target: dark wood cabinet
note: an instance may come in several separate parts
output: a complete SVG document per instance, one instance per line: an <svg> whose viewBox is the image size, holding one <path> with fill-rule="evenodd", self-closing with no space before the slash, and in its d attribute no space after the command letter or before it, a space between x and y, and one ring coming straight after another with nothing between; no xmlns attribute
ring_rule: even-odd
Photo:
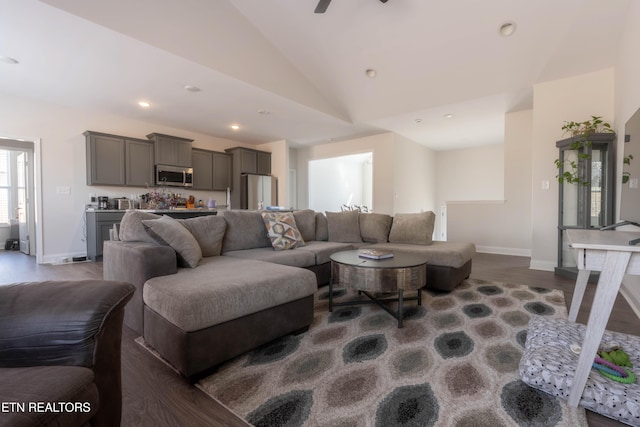
<svg viewBox="0 0 640 427"><path fill-rule="evenodd" d="M231 163L232 163L231 186L231 208L241 208L241 174L248 174L271 175L271 153L251 149L242 147L236 147L224 150L232 156Z"/></svg>
<svg viewBox="0 0 640 427"><path fill-rule="evenodd" d="M146 136L150 140L154 142L155 164L159 164L186 167L192 167L192 141L194 140L156 133L152 133Z"/></svg>
<svg viewBox="0 0 640 427"><path fill-rule="evenodd" d="M121 136L90 131L84 132L86 139L87 185L143 186L152 185L154 169L153 161L154 149L153 143L147 140L138 139Z"/></svg>
<svg viewBox="0 0 640 427"><path fill-rule="evenodd" d="M224 191L232 186L231 177L232 169L231 156L225 153L213 152L213 190L220 191Z"/></svg>

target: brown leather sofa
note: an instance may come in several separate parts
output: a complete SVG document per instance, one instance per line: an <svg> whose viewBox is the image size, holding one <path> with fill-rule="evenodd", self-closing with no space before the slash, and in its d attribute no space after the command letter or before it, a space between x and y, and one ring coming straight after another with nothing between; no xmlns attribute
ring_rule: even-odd
<svg viewBox="0 0 640 427"><path fill-rule="evenodd" d="M134 293L134 287L126 282L87 280L25 283L0 286L0 406L0 426L120 426L122 405L121 372L121 342L124 307Z"/></svg>

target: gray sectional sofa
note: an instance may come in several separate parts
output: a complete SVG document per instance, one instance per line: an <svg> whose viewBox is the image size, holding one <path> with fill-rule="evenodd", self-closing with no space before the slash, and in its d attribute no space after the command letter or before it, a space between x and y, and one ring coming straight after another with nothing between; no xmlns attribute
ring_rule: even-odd
<svg viewBox="0 0 640 427"><path fill-rule="evenodd" d="M104 248L104 279L131 282L137 289L125 312L125 324L141 334L147 343L189 379L195 379L220 363L281 336L306 330L313 320L313 298L318 287L328 283L330 276L330 255L336 252L363 247L375 247L424 254L428 263L427 288L450 290L469 276L475 247L472 243L435 242L431 240L435 216L432 212L390 215L354 212L326 213L303 210L292 212L296 230L291 249L275 250L260 211L226 210L217 215L178 220L139 211L127 211L119 228L119 241L106 241Z"/></svg>

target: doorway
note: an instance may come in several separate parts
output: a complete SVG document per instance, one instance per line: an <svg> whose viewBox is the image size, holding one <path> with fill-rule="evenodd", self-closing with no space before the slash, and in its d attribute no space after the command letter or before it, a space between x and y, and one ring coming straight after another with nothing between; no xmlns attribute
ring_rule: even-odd
<svg viewBox="0 0 640 427"><path fill-rule="evenodd" d="M9 139L0 139L0 230L0 239L10 250L15 248L27 255L35 255L37 251L36 239L35 200L34 142Z"/></svg>

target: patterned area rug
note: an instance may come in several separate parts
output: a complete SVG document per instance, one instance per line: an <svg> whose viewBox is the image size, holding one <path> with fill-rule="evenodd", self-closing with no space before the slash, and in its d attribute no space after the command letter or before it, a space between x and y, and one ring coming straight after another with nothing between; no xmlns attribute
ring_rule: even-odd
<svg viewBox="0 0 640 427"><path fill-rule="evenodd" d="M534 316L567 317L562 291L525 287L519 285L468 280L450 293L423 292L423 305L419 308L414 301L406 303L404 328L398 330L396 320L375 305L336 307L333 313L328 313L327 288L319 289L314 321L309 331L297 336L288 336L228 362L198 384L201 389L255 426L325 426L340 427L379 426L587 426L584 409L568 409L564 401L529 387L518 378L518 367L525 343L528 322ZM337 301L360 298L355 294L340 289Z"/></svg>

